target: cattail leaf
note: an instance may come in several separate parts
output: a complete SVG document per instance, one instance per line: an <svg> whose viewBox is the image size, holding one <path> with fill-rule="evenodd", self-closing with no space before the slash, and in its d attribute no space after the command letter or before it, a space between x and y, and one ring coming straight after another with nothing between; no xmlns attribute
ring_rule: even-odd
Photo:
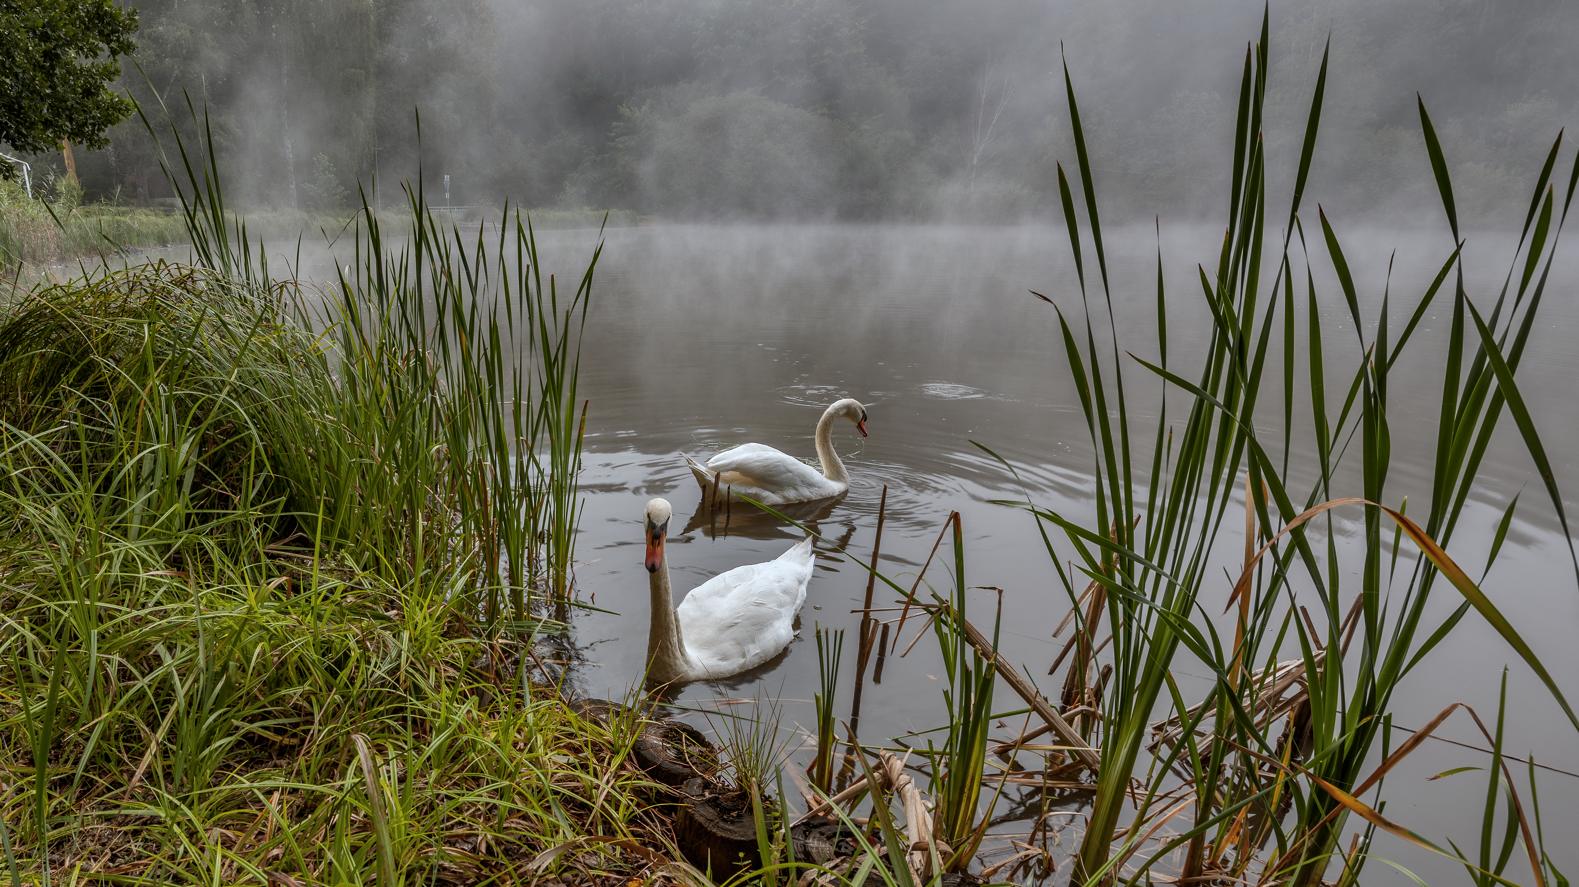
<svg viewBox="0 0 1579 887"><path fill-rule="evenodd" d="M1579 557L1567 519L1562 496L1557 486L1554 474L1537 430L1512 374L1499 349L1490 330L1473 306L1469 304L1468 309L1481 338L1484 354L1496 377L1499 389L1523 439L1526 448L1534 462L1553 504L1567 544L1577 579L1579 579Z"/></svg>
<svg viewBox="0 0 1579 887"><path fill-rule="evenodd" d="M1435 131L1421 96L1417 95L1417 105L1424 138L1433 172L1446 215L1455 241L1461 240L1453 192L1445 158Z"/></svg>

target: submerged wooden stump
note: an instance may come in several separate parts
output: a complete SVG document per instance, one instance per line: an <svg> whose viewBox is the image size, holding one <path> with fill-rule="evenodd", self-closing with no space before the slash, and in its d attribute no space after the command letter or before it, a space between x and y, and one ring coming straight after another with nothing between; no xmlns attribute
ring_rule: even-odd
<svg viewBox="0 0 1579 887"><path fill-rule="evenodd" d="M675 844L687 861L720 879L763 865L751 793L719 779L719 750L699 729L678 720L644 718L632 748L633 761L655 782L670 788L677 797L673 819ZM855 832L838 820L819 816L790 828L791 849L796 862L826 866L859 854L860 845ZM616 718L643 718L635 708L606 700L586 699L569 703L581 715L607 722ZM951 887L969 887L974 881L944 882ZM764 796L763 803L771 809L774 799Z"/></svg>
<svg viewBox="0 0 1579 887"><path fill-rule="evenodd" d="M656 781L667 786L678 787L694 776L708 777L717 771L719 763L718 750L699 729L683 722L662 718L643 718L639 732L633 744L632 755L638 766ZM581 699L569 703L571 708L584 716L606 721L621 717L634 719L642 718L641 713L630 706L601 699Z"/></svg>
<svg viewBox="0 0 1579 887"><path fill-rule="evenodd" d="M697 728L682 722L665 720L650 722L636 739L633 750L638 765L655 780L669 786L681 786L692 778L706 777L718 770L718 750Z"/></svg>
<svg viewBox="0 0 1579 887"><path fill-rule="evenodd" d="M860 852L860 844L854 831L838 820L828 819L813 819L793 826L791 830L792 849L797 862L819 865L828 865L838 860L849 858Z"/></svg>
<svg viewBox="0 0 1579 887"><path fill-rule="evenodd" d="M685 800L675 819L676 842L688 860L703 870L711 869L715 876L724 876L763 865L750 793L741 789L698 778L687 782L681 789ZM827 866L859 854L860 846L856 833L839 821L819 818L794 825L790 830L791 849L796 863Z"/></svg>

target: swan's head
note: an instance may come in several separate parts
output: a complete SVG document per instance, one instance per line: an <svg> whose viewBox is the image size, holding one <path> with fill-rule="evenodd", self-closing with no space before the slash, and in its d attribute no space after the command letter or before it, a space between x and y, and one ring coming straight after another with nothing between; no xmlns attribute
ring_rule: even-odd
<svg viewBox="0 0 1579 887"><path fill-rule="evenodd" d="M664 545L672 512L672 508L669 502L662 498L654 498L647 503L645 511L644 536L646 541L645 566L649 573L656 573L663 560Z"/></svg>
<svg viewBox="0 0 1579 887"><path fill-rule="evenodd" d="M866 424L868 418L866 408L858 401L852 398L845 398L832 405L831 410L835 415L840 415L855 423L859 434L863 438L868 436Z"/></svg>

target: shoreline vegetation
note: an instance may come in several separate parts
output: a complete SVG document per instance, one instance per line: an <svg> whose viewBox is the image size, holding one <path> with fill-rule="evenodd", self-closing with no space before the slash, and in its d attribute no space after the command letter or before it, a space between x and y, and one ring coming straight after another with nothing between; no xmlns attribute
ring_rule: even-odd
<svg viewBox="0 0 1579 887"><path fill-rule="evenodd" d="M143 250L181 245L189 242L187 221L178 207L75 203L69 193L51 199L26 197L19 184L0 180L0 270L15 272L26 267L36 269L102 259ZM330 240L355 226L361 214L274 210L243 212L251 236L261 241ZM532 211L533 225L540 230L631 226L643 223L640 217L628 210L553 209ZM468 206L451 208L431 207L437 214L463 224L498 220L498 208ZM398 224L402 217L396 210L380 210L376 213L385 224Z"/></svg>
<svg viewBox="0 0 1579 887"><path fill-rule="evenodd" d="M186 239L186 224L180 213L170 209L79 203L79 191L62 182L47 199L41 192L30 199L19 182L0 179L0 270L118 254L130 249L169 245Z"/></svg>
<svg viewBox="0 0 1579 887"><path fill-rule="evenodd" d="M1164 293L1159 253L1157 342L1123 342L1112 327L1101 225L1073 78L1064 71L1076 163L1056 175L1079 287L1049 304L1094 449L1094 520L1011 501L1042 527L1051 585L1067 595L1055 692L997 654L990 598L965 585L966 535L952 514L914 587L884 575L878 553L844 552L871 576L856 638L854 693L836 686L844 635L817 631L816 748L804 783L788 774L774 711L721 721L713 745L656 711L566 699L552 638L574 614L584 402L576 381L601 244L574 276L549 273L526 215L496 213L497 227L463 228L409 186L404 214L365 208L355 220L356 262L320 285L271 276L257 229L226 208L212 144L174 143L190 265L157 261L13 291L0 305L0 865L12 883L203 884L807 883L895 887L1072 876L1074 884L1193 882L1359 885L1378 831L1462 862L1471 885L1567 883L1546 851L1534 765L1522 773L1504 753L1506 710L1452 706L1400 747L1391 745L1390 710L1401 682L1464 618L1488 622L1579 731L1563 690L1447 547L1485 542L1451 539L1492 432L1512 424L1545 482L1541 494L1567 523L1546 455L1515 380L1579 175L1558 138L1539 174L1508 284L1492 305L1465 294L1454 242L1401 328L1363 319L1336 227L1302 195L1321 119L1326 57L1313 85L1288 205L1268 195L1262 127L1268 66L1266 22L1244 60L1222 253L1201 263L1200 293ZM1474 718L1490 751L1484 766L1454 777L1488 783L1479 845L1416 834L1382 811L1382 778L1448 718ZM1387 373L1433 305L1452 319L1431 489L1390 489ZM927 625L943 661L945 724L908 751L835 716L899 641ZM1010 783L1038 788L1041 802L1005 858L983 867L996 805ZM1339 508L1365 512L1365 559L1357 578L1317 529ZM1223 571L1216 543L1243 535L1228 623L1202 615L1198 597ZM1168 354L1167 314L1209 310L1216 331L1201 355ZM1422 101L1419 126L1455 240L1459 226L1447 162ZM1060 847L1051 822L1077 804L1091 814L1078 851ZM1346 305L1360 342L1323 338L1321 304ZM1292 439L1295 386L1314 391L1312 440ZM1215 675L1205 699L1184 698L1174 667ZM1150 391L1166 406L1157 428L1131 421L1131 405ZM1285 488L1291 461L1318 464L1316 489ZM1318 293L1312 266L1332 268L1342 292ZM1338 489L1339 469L1358 461L1358 489ZM1449 619L1432 622L1431 597L1452 601ZM903 604L890 647L887 602ZM1484 558L1496 560L1513 504Z"/></svg>

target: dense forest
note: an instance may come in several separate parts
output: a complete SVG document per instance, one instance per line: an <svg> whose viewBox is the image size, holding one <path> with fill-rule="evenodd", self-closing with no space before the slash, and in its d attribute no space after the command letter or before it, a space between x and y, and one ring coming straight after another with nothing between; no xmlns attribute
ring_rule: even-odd
<svg viewBox="0 0 1579 887"><path fill-rule="evenodd" d="M254 206L331 210L353 200L359 183L390 184L416 173L419 147L429 196L442 201L446 174L453 204L626 208L661 217L902 218L1012 219L1050 213L1056 206L1056 161L1069 158L1060 52L1076 78L1104 198L1117 216L1216 214L1226 178L1242 54L1259 27L1260 5L1187 2L1054 3L1043 0L925 3L908 0L454 0L137 0L142 25L121 83L158 121L163 111L188 121L186 101L207 109L236 200ZM1468 209L1517 216L1513 175L1540 160L1526 155L1579 111L1578 8L1549 0L1516 4L1446 0L1273 3L1269 108L1274 185L1286 181L1324 44L1331 34L1333 59L1315 186L1328 206L1356 215L1386 211L1370 201L1385 182L1391 200L1433 199L1428 170L1418 169L1416 91L1430 102ZM134 117L112 129L109 149L79 153L88 197L144 202L168 194L145 125Z"/></svg>

